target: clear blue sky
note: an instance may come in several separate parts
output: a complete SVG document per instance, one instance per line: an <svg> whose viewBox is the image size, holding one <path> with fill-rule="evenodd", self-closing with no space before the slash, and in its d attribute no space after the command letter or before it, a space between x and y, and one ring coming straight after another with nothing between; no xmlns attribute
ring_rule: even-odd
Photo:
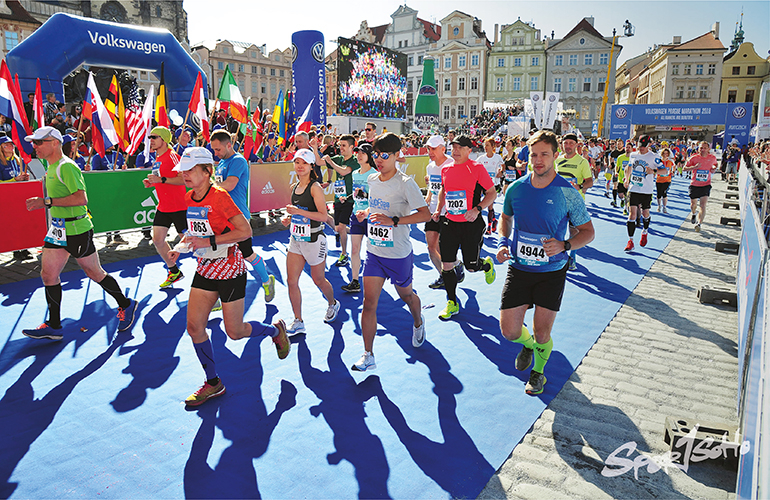
<svg viewBox="0 0 770 500"><path fill-rule="evenodd" d="M520 19L533 22L545 37L555 30L555 38L563 38L583 17L594 16L594 27L605 36L610 36L614 27L621 33L623 23L627 18L636 27L636 36L619 41L623 48L619 62L640 54L655 44L671 43L673 36L680 35L683 42L708 32L714 22L720 21L720 40L728 48L743 9L743 26L746 41L753 42L759 56L766 58L770 49L770 1L635 1L625 0L603 1L498 1L476 0L455 1L415 0L406 3L424 19L438 22L454 10L459 10L481 19L488 38L493 41L494 24L508 24ZM188 13L190 43L196 43L205 40L222 38L267 45L268 50L290 47L292 32L314 28L324 33L328 53L336 47L334 41L338 36L350 37L356 33L362 20L366 19L370 26L389 23L391 14L403 3L389 0L356 2L331 0L327 1L290 0L286 1L246 0L184 0L184 6Z"/></svg>

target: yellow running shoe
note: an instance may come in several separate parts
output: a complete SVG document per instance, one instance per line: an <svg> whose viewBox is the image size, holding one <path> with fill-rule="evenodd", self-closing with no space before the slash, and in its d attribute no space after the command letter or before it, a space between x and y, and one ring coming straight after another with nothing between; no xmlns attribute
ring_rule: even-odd
<svg viewBox="0 0 770 500"><path fill-rule="evenodd" d="M267 283L263 283L262 285L265 295L265 302L270 302L274 299L275 295L275 283L276 281L274 275L269 275L269 279Z"/></svg>
<svg viewBox="0 0 770 500"><path fill-rule="evenodd" d="M185 404L189 406L198 406L210 399L224 394L226 390L220 379L216 385L212 385L206 382L195 392L186 398Z"/></svg>
<svg viewBox="0 0 770 500"><path fill-rule="evenodd" d="M446 321L450 319L453 316L459 313L460 307L458 303L454 301L449 300L446 307L439 313L439 319Z"/></svg>
<svg viewBox="0 0 770 500"><path fill-rule="evenodd" d="M491 257L484 258L484 262L490 264L490 270L485 272L485 278L487 284L491 284L495 281L496 275L494 264Z"/></svg>
<svg viewBox="0 0 770 500"><path fill-rule="evenodd" d="M184 276L180 269L180 271L176 273L169 272L167 278L164 282L159 285L160 288L166 288L170 286L177 281L181 280Z"/></svg>

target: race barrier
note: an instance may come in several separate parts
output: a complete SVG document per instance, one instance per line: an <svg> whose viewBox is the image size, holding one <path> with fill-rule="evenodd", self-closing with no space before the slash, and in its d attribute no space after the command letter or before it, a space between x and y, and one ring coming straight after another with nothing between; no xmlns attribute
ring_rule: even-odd
<svg viewBox="0 0 770 500"><path fill-rule="evenodd" d="M767 277L770 270L767 241L764 236L763 223L767 204L763 203L763 214L758 213L756 195L758 182L765 183L761 173L752 168L740 168L739 185L742 231L737 274L739 383L738 392L738 410L740 427L744 442L748 444L746 453L740 456L736 488L738 499L770 498L770 444L768 440L770 429L770 414L764 411L770 397L770 383L767 370L768 336L770 316L767 310L770 299L770 281Z"/></svg>
<svg viewBox="0 0 770 500"><path fill-rule="evenodd" d="M83 172L88 198L88 206L91 213L95 233L142 228L152 226L158 201L154 189L145 188L141 181L149 174L149 169L128 169L130 170ZM0 183L0 199L4 200L10 221L9 231L5 231L0 239L0 252L19 250L40 246L46 231L45 210L27 212L25 201L28 197L43 196L42 181L37 181ZM284 208L291 201L291 184L297 181L292 162L250 163L250 208L253 213ZM427 156L407 156L405 173L413 177L421 188L425 187L425 168L429 161ZM333 201L333 185L329 184L324 191L328 203ZM323 167L324 180L328 178L328 171Z"/></svg>

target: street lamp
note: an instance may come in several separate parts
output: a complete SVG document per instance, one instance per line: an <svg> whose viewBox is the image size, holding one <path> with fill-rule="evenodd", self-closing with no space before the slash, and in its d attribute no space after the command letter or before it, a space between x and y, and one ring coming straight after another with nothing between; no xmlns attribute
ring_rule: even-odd
<svg viewBox="0 0 770 500"><path fill-rule="evenodd" d="M602 137L603 126L605 119L605 111L608 98L608 93L615 44L617 38L621 37L616 35L616 31L613 27L613 36L610 57L609 56L607 75L605 82L605 87L601 107L598 131L598 136ZM627 19L623 25L624 33L622 37L629 37L634 36L635 32L634 26Z"/></svg>

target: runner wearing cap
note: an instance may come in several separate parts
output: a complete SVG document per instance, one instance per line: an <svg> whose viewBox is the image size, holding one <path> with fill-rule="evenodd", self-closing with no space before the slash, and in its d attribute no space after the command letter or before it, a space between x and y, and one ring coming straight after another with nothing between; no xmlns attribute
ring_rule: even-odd
<svg viewBox="0 0 770 500"><path fill-rule="evenodd" d="M167 256L174 264L182 251L193 251L198 261L196 273L192 283L187 308L187 330L193 342L195 350L205 372L206 380L202 386L184 401L189 406L197 406L212 398L223 394L226 390L217 373L212 345L206 330L210 311L217 300L221 298L225 332L233 341L250 337L271 336L280 360L289 355L290 345L283 320L279 320L271 326L257 321L244 322L244 301L246 286L245 262L237 243L251 234L251 227L226 190L214 184L211 179L214 172L213 157L207 149L200 147L187 148L174 171L180 172L186 186L192 189L185 195L187 232L182 240Z"/></svg>
<svg viewBox="0 0 770 500"><path fill-rule="evenodd" d="M367 249L367 256L363 271L364 289L363 309L361 315L361 328L364 345L364 355L350 368L354 371L365 371L376 368L373 345L377 329L377 306L386 279L390 279L401 299L407 304L413 319L412 345L419 348L425 340L425 328L420 299L412 289L414 258L408 225L427 221L431 217L419 188L414 180L396 168L401 141L395 134L386 133L375 138L373 155L378 172L369 176L369 208L357 212L356 216L359 221L369 218Z"/></svg>
<svg viewBox="0 0 770 500"><path fill-rule="evenodd" d="M306 332L302 314L302 299L299 280L306 263L310 266L312 279L329 303L323 320L329 324L336 319L341 304L335 299L332 285L325 277L327 246L323 225L327 220L328 215L325 197L314 170L315 155L308 148L296 151L293 161L298 180L291 188L291 204L286 207L287 215L281 221L284 226L290 226L290 241L286 259L287 275L287 284L290 300L295 318L288 330L290 335Z"/></svg>
<svg viewBox="0 0 770 500"><path fill-rule="evenodd" d="M650 223L650 210L652 198L655 188L656 172L664 167L660 156L649 149L651 138L643 134L638 141L638 152L631 153L625 172L625 185L628 189L629 195L629 214L627 222L627 231L630 238L624 251L631 252L634 248L633 236L635 232L638 209L641 205L642 213L643 229L640 241L640 246L646 246L648 237L648 231Z"/></svg>
<svg viewBox="0 0 770 500"><path fill-rule="evenodd" d="M441 187L437 206L432 215L433 221L439 221L442 212L446 205L446 216L440 231L439 241L442 263L442 274L447 297L447 305L439 314L439 319L446 320L459 313L460 307L456 294L457 276L453 269L457 256L458 249L462 250L464 266L470 272L484 271L487 284L492 284L495 279L495 270L491 257L481 260L480 253L485 229L481 213L493 203L497 194L492 181L484 167L470 158L473 143L469 137L461 135L454 139L452 152L453 164L441 169Z"/></svg>
<svg viewBox="0 0 770 500"><path fill-rule="evenodd" d="M152 239L156 249L168 268L168 275L166 280L160 284L160 288L170 287L173 283L183 278L183 274L176 264L169 259L168 254L170 248L166 240L169 229L173 223L179 235L184 232L187 224L186 219L187 205L185 201L185 190L183 178L173 169L179 163L179 155L169 148L171 133L167 127L157 126L150 131L150 150L156 154L156 159L153 164L152 171L143 182L145 188L155 188L159 202L153 223L152 232Z"/></svg>
<svg viewBox="0 0 770 500"><path fill-rule="evenodd" d="M593 240L595 232L583 199L566 179L556 173L554 165L557 155L558 142L556 135L549 131L539 131L528 140L533 172L512 184L506 192L499 228L500 239L496 258L501 263L511 259L501 299L500 325L502 334L508 340L524 345L516 359L515 369L522 371L529 368L534 354L535 362L525 389L528 395L542 394L546 378L543 373L553 347L551 331L562 300L567 270L567 252L572 248L581 248ZM523 324L526 311L534 305L533 338ZM571 222L576 230L573 234L568 227Z"/></svg>
<svg viewBox="0 0 770 500"><path fill-rule="evenodd" d="M102 268L93 241L93 225L88 213L86 188L82 172L72 160L63 155L61 149L62 137L59 131L52 127L47 126L38 128L33 135L25 137L25 141L33 143L36 154L46 169L44 183L48 197L33 197L26 200L27 211L48 208L52 220L44 241L41 266L41 275L45 288L45 294L49 312L49 319L36 329L22 330L23 334L30 338L62 340L61 309L62 290L60 275L71 254L88 277L98 284L118 302L118 332L128 330L133 323L137 307L137 301L126 298L115 279Z"/></svg>
<svg viewBox="0 0 770 500"><path fill-rule="evenodd" d="M251 219L251 215L249 207L248 190L250 174L249 166L244 157L233 149L232 138L231 134L225 130L217 130L211 134L210 143L215 155L221 159L216 167L215 178L218 185L230 193L232 199L240 209L247 221ZM265 293L265 302L271 302L275 295L275 277L268 274L263 259L254 252L252 245L252 233L248 237L237 243L244 257L253 267L259 279Z"/></svg>
<svg viewBox="0 0 770 500"><path fill-rule="evenodd" d="M436 210L438 203L438 196L441 186L441 169L453 164L454 160L445 154L446 148L444 139L439 135L433 135L426 143L430 161L426 168L426 179L428 187L426 197L426 201L431 214ZM428 286L433 289L440 289L445 287L442 275L442 269L441 255L439 247L439 233L445 219L446 209L443 209L438 220L429 219L425 224L424 229L430 259L439 274L437 279ZM455 262L454 269L457 276L457 283L464 282L465 274L462 264L459 260Z"/></svg>
<svg viewBox="0 0 770 500"><path fill-rule="evenodd" d="M352 149L361 168L352 172L353 201L354 205L349 224L351 239L351 272L352 278L350 283L341 287L344 292L357 293L361 291L359 276L361 265L361 258L360 254L363 238L367 233L367 220L358 221L356 213L367 209L369 205L369 188L368 179L370 175L376 172L376 166L372 154L372 144L365 142Z"/></svg>
<svg viewBox="0 0 770 500"><path fill-rule="evenodd" d="M717 167L717 161L715 156L710 153L710 144L706 141L702 141L699 145L699 152L689 158L684 168L688 173L694 171L689 189L689 196L691 200L691 223L695 224L695 231L700 232L702 223L705 218L706 207L711 188L711 176ZM698 205L700 205L701 210L696 225L696 218Z"/></svg>

